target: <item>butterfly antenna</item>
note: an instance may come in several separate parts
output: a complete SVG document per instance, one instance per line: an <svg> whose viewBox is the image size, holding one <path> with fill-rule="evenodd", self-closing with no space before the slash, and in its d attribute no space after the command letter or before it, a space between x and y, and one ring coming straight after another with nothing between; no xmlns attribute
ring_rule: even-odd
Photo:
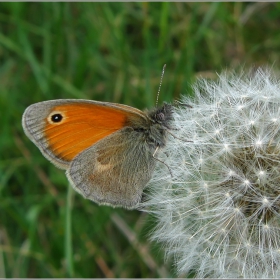
<svg viewBox="0 0 280 280"><path fill-rule="evenodd" d="M156 108L158 104L158 102L159 96L161 87L164 74L165 68L166 68L166 64L164 64L162 71L160 82L157 94L156 103Z"/></svg>

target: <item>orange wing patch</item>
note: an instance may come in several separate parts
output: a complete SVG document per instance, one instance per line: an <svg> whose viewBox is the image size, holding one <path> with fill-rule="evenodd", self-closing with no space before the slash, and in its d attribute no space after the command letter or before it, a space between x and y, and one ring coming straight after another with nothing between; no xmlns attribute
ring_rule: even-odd
<svg viewBox="0 0 280 280"><path fill-rule="evenodd" d="M110 107L93 104L66 104L54 107L49 115L45 120L46 125L45 130L45 136L52 151L56 156L66 161L70 161L78 154L98 141L120 129L123 128L126 122L128 115L132 114L132 112L127 112ZM55 118L59 120L56 123Z"/></svg>

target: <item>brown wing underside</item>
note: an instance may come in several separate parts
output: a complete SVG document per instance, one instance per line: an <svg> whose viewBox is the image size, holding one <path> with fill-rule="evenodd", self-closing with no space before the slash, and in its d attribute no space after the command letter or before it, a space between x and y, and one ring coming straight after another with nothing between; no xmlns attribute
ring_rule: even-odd
<svg viewBox="0 0 280 280"><path fill-rule="evenodd" d="M141 199L143 189L151 177L155 165L155 161L152 154L143 141L139 134L126 129L124 129L115 133L100 141L95 145L89 148L80 154L73 160L67 173L67 177L71 182L74 188L85 197L94 201L100 204L107 204L113 206L121 206L127 208L133 208L138 204Z"/></svg>

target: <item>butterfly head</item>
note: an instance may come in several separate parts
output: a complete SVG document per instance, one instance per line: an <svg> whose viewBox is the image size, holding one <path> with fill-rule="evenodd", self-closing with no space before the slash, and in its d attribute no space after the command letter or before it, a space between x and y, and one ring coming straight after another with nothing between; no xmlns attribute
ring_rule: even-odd
<svg viewBox="0 0 280 280"><path fill-rule="evenodd" d="M153 149L157 147L164 147L166 143L166 130L170 129L171 127L173 109L172 111L172 105L168 104L165 103L162 107L156 108L148 113L148 114L150 121L148 142L149 144L152 148Z"/></svg>
<svg viewBox="0 0 280 280"><path fill-rule="evenodd" d="M154 122L159 124L164 127L169 128L170 124L172 120L172 114L173 112L172 105L165 103L164 104L162 107L158 108L155 109L150 115L151 118Z"/></svg>

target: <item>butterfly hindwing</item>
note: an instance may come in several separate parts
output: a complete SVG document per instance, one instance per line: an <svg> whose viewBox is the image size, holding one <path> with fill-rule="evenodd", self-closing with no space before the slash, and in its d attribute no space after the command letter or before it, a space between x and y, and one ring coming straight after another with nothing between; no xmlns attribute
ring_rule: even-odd
<svg viewBox="0 0 280 280"><path fill-rule="evenodd" d="M133 208L138 204L141 199L143 189L150 179L155 166L155 161L150 150L145 142L141 141L143 138L140 132L133 131L129 128L124 128L99 141L94 145L82 152L74 158L66 175L75 189L85 197L94 201L100 204L108 204L112 206L121 206L127 208Z"/></svg>

